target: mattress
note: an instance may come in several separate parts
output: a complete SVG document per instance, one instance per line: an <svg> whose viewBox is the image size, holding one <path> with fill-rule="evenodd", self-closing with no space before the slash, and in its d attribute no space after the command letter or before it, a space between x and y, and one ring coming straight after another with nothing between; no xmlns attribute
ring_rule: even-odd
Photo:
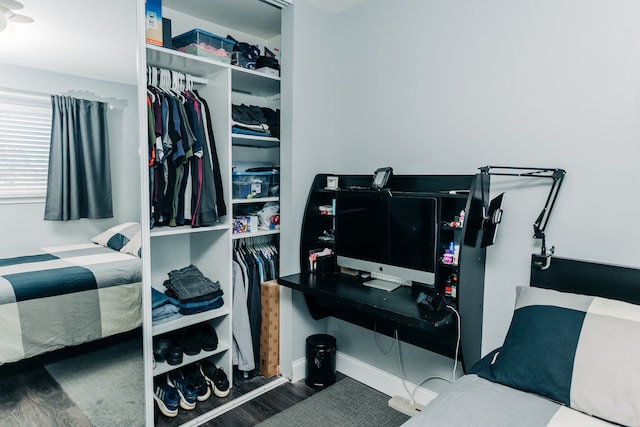
<svg viewBox="0 0 640 427"><path fill-rule="evenodd" d="M140 326L142 321L141 292L141 261L138 257L123 253L92 243L66 246L43 248L26 255L0 259L0 364L13 362L64 347L92 341L134 329Z"/></svg>

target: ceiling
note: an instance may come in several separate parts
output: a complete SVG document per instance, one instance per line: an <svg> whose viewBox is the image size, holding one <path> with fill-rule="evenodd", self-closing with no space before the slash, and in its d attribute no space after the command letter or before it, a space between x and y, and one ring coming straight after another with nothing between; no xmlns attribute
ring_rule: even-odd
<svg viewBox="0 0 640 427"><path fill-rule="evenodd" d="M86 0L20 0L25 7L14 12L32 17L35 22L28 24L10 23L4 31L0 32L0 62L9 64L98 79L136 84L137 1L131 0L90 1ZM163 5L216 22L225 22L226 26L269 39L280 32L280 15L278 9L268 4L251 0L163 0ZM333 15L368 0L303 0Z"/></svg>
<svg viewBox="0 0 640 427"><path fill-rule="evenodd" d="M9 23L6 29L0 33L0 62L15 65L112 81L135 83L136 73L136 43L137 37L136 2L131 0L90 1L84 0L20 0L25 7L14 12L32 17L35 22L27 24Z"/></svg>

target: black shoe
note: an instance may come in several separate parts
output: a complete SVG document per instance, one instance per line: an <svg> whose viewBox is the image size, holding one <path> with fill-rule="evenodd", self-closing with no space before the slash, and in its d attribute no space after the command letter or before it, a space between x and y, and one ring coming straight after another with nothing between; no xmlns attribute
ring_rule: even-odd
<svg viewBox="0 0 640 427"><path fill-rule="evenodd" d="M218 397L224 397L228 396L230 390L228 378L222 368L217 368L213 363L208 360L202 360L200 363L200 370L209 385L213 390L215 395Z"/></svg>
<svg viewBox="0 0 640 427"><path fill-rule="evenodd" d="M205 323L200 325L196 330L197 335L201 348L207 351L213 351L217 349L218 343L218 338L215 330L210 324Z"/></svg>
<svg viewBox="0 0 640 427"><path fill-rule="evenodd" d="M193 364L188 366L183 369L183 375L186 380L192 383L196 387L197 391L197 400L201 402L207 400L211 395L211 389L205 379L197 365Z"/></svg>
<svg viewBox="0 0 640 427"><path fill-rule="evenodd" d="M182 345L184 353L188 355L195 355L201 352L201 346L198 337L197 330L193 328L190 328L183 331L180 337L180 341Z"/></svg>
<svg viewBox="0 0 640 427"><path fill-rule="evenodd" d="M156 362L162 362L166 361L167 354L171 345L171 340L164 338L161 337L153 339L153 352Z"/></svg>
<svg viewBox="0 0 640 427"><path fill-rule="evenodd" d="M166 360L169 365L177 365L183 363L183 349L180 341L176 339L172 339L167 355Z"/></svg>

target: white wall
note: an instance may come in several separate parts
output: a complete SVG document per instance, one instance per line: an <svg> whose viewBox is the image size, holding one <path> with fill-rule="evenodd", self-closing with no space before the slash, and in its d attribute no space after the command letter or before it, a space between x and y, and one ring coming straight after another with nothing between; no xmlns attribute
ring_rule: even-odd
<svg viewBox="0 0 640 427"><path fill-rule="evenodd" d="M300 162L311 169L305 172L369 173L381 166L392 166L400 174L476 173L482 165L503 165L564 168L568 171L547 231L547 244L556 246L556 255L640 267L640 254L636 241L640 235L640 222L633 220L640 208L640 48L640 4L634 1L577 0L516 2L506 0L468 1L403 0L397 2L371 0L334 16L332 24L315 35L334 48L315 54L315 64L332 63L333 79L305 80L304 85L320 85L333 95L330 107L319 120L331 120L324 146L332 161L309 164L305 152L294 152L293 164ZM501 344L510 320L515 285L528 283L530 254L540 250L539 241L532 239L532 225L544 204L550 181L492 179L493 192L506 191L504 219L496 244L488 250L485 283L483 353ZM354 326L335 320L329 323L329 332L339 335L339 345L354 357L399 375L396 357L382 355L371 335ZM404 360L409 379L415 382L427 375L447 375L439 356L413 348ZM294 8L307 8L303 0L296 0ZM304 187L297 187L297 198L302 201ZM316 104L316 98L309 97L307 107Z"/></svg>
<svg viewBox="0 0 640 427"><path fill-rule="evenodd" d="M307 196L315 174L330 169L330 153L331 145L328 139L330 123L326 116L332 105L332 94L330 90L332 64L325 62L317 62L318 58L328 57L332 50L331 45L316 35L325 33L331 29L332 16L302 2L296 6L283 9L282 22L282 70L283 84L281 94L281 125L282 129L281 142L281 241L280 274L285 275L299 272L299 239ZM326 321L313 321L309 315L302 295L285 288L281 288L281 316L280 323L283 340L280 357L281 370L284 375L292 376L292 363L305 357L305 339L309 335L326 331Z"/></svg>
<svg viewBox="0 0 640 427"><path fill-rule="evenodd" d="M95 235L117 223L128 221L140 221L139 197L140 191L138 144L137 97L137 90L135 86L85 78L3 64L1 64L0 87L37 93L45 95L57 94L109 102L114 108L107 113L111 163L114 218L101 220L82 220L62 222L43 220L44 212L44 203L15 204L0 204L0 226L2 237L0 248L1 253L29 250L43 246L87 242ZM131 70L135 74L135 67L132 63Z"/></svg>

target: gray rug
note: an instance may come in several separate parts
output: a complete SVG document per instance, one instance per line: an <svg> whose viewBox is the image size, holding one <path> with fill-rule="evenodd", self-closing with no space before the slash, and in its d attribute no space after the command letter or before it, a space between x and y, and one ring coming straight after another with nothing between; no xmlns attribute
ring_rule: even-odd
<svg viewBox="0 0 640 427"><path fill-rule="evenodd" d="M289 427L293 426L318 427L361 427L382 426L389 427L398 426L410 418L409 417L391 408L387 404L389 397L357 381L347 377L320 392L258 424L259 427Z"/></svg>
<svg viewBox="0 0 640 427"><path fill-rule="evenodd" d="M86 347L80 352L58 354L54 357L42 357L41 361L47 370L69 396L86 414L95 427L130 426L144 426L144 379L142 353L140 336L120 340L110 341L101 345Z"/></svg>

